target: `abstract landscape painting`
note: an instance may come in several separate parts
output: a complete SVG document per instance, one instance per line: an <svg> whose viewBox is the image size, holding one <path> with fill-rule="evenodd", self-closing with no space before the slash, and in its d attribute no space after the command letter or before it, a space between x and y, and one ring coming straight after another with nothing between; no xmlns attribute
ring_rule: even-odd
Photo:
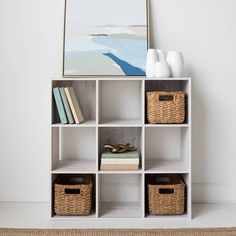
<svg viewBox="0 0 236 236"><path fill-rule="evenodd" d="M114 75L139 76L145 75L145 64L147 48L147 28L146 5L146 0L66 0L65 30L64 41L64 76L77 75L77 76Z"/></svg>

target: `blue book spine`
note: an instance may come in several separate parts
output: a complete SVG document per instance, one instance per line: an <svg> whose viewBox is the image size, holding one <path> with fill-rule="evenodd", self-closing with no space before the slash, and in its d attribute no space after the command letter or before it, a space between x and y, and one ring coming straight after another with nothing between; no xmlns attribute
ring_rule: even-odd
<svg viewBox="0 0 236 236"><path fill-rule="evenodd" d="M53 92L56 104L60 119L62 124L67 124L68 122L65 111L62 100L59 89L58 87L54 88L53 87Z"/></svg>
<svg viewBox="0 0 236 236"><path fill-rule="evenodd" d="M66 114L70 124L74 124L74 120L72 115L70 107L66 96L65 91L63 87L61 87L60 89L59 87L61 97L63 102Z"/></svg>

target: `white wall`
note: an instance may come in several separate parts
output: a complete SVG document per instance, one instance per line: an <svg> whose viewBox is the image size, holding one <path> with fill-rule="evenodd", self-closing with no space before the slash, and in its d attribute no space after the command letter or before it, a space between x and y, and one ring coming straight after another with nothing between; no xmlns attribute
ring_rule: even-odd
<svg viewBox="0 0 236 236"><path fill-rule="evenodd" d="M0 106L1 110L0 114L0 201L48 201L50 144L50 78L61 74L64 0L0 0L0 77L1 81ZM185 54L186 72L193 77L193 184L194 200L199 201L236 201L236 175L235 171L236 161L235 155L236 151L236 126L235 91L236 81L234 77L236 56L236 37L235 16L236 0L151 0L152 37L151 38L151 46L167 49L179 49Z"/></svg>

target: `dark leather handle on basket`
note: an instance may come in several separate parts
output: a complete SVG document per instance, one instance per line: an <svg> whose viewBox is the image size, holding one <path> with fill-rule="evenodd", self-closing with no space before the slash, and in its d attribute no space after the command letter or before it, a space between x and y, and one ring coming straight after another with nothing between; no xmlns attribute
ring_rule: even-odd
<svg viewBox="0 0 236 236"><path fill-rule="evenodd" d="M159 190L159 194L174 194L175 192L175 190L174 189L166 188L160 188Z"/></svg>
<svg viewBox="0 0 236 236"><path fill-rule="evenodd" d="M65 188L64 193L67 194L79 195L81 193L80 189L69 189Z"/></svg>
<svg viewBox="0 0 236 236"><path fill-rule="evenodd" d="M174 97L173 95L160 95L159 97L159 101L173 101Z"/></svg>

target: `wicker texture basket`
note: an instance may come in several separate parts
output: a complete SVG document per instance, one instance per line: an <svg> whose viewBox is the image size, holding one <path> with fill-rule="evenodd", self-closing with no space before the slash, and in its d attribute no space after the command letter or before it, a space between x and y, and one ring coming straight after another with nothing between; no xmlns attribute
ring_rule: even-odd
<svg viewBox="0 0 236 236"><path fill-rule="evenodd" d="M185 96L184 92L180 91L174 92L167 92L155 91L153 92L147 92L147 116L148 122L152 124L159 123L175 123L179 124L184 122L185 118Z"/></svg>
<svg viewBox="0 0 236 236"><path fill-rule="evenodd" d="M64 215L68 216L73 215L89 215L91 211L92 205L92 190L93 186L92 181L92 176L88 175L77 175L73 176L60 176L56 181L54 185L54 210L55 214L60 215Z"/></svg>
<svg viewBox="0 0 236 236"><path fill-rule="evenodd" d="M185 184L181 177L177 175L169 175L163 176L159 175L161 176L151 176L148 181L148 201L149 213L152 215L174 215L183 214L185 210Z"/></svg>

